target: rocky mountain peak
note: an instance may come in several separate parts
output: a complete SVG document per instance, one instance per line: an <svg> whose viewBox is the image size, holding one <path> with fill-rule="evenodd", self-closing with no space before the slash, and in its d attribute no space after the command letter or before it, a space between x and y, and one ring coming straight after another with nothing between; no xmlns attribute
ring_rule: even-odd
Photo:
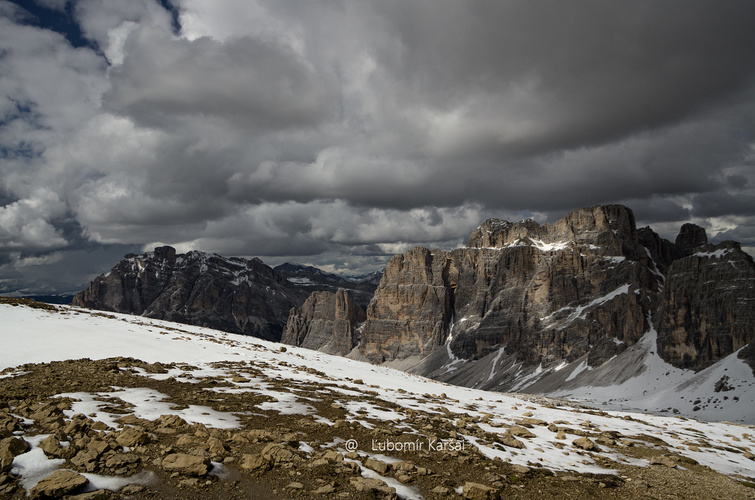
<svg viewBox="0 0 755 500"><path fill-rule="evenodd" d="M636 243L638 236L633 213L630 208L620 205L607 205L576 209L552 225L547 223L542 225L531 219L513 223L499 219L489 219L472 232L467 246L471 248L500 248L526 245L547 246L548 248L590 244L611 247L614 252L621 254L626 243Z"/></svg>
<svg viewBox="0 0 755 500"><path fill-rule="evenodd" d="M236 333L242 333L272 340L279 340L290 309L303 303L308 293L280 277L259 259L228 258L199 251L177 254L173 247L162 246L144 254L128 254L106 274L98 277L72 300L74 305L109 311L143 315L149 317L205 326Z"/></svg>
<svg viewBox="0 0 755 500"><path fill-rule="evenodd" d="M176 261L176 249L170 246L155 247L153 254L155 258L163 260Z"/></svg>
<svg viewBox="0 0 755 500"><path fill-rule="evenodd" d="M637 231L633 211L624 205L602 205L577 209L573 211L555 223L553 233L560 238L569 238L579 243L611 244L617 241L624 242L631 244L637 242Z"/></svg>
<svg viewBox="0 0 755 500"><path fill-rule="evenodd" d="M703 229L693 225L684 226L677 244L664 240L649 228L637 229L632 210L619 204L577 209L551 225L529 220L515 222L489 218L471 233L468 246L451 251L431 250L420 246L391 259L369 307L358 350L369 361L394 363L451 383L504 390L522 390L522 373L533 372L532 376L574 363L586 369L595 369L624 353L651 334L659 355L674 366L701 370L755 340L750 324L755 320L755 264L733 241L709 246ZM484 375L476 363L486 360Z"/></svg>
<svg viewBox="0 0 755 500"><path fill-rule="evenodd" d="M692 253L695 249L708 243L706 232L704 228L691 223L686 223L681 227L680 232L677 236L675 242L676 245L683 253L688 255Z"/></svg>

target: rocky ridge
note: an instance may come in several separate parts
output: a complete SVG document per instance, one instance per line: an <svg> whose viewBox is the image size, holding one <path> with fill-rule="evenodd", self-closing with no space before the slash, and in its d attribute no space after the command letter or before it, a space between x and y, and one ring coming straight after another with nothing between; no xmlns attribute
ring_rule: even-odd
<svg viewBox="0 0 755 500"><path fill-rule="evenodd" d="M578 210L553 225L540 225L531 220L514 223L489 219L471 234L467 247L451 251L416 249L391 261L370 306L360 349L370 360L377 362L418 355L424 356L446 344L451 356L469 359L482 357L494 349L505 345L507 354L516 355L519 362L547 364L574 360L589 353L591 364L597 364L617 353L622 347L634 344L647 330L648 313L656 307L660 281L644 248L639 245L632 211L618 206ZM427 304L423 314L429 324L415 329L416 314L406 314L394 305L397 301L403 304ZM395 341L401 336L416 339L415 348L411 343Z"/></svg>
<svg viewBox="0 0 755 500"><path fill-rule="evenodd" d="M368 308L358 350L363 357L376 364L386 362L453 383L504 390L522 389L522 375L546 375L558 367L581 361L590 369L606 363L636 344L650 331L657 331L658 352L664 360L677 367L700 370L755 341L751 326L755 316L755 263L734 241L709 245L703 228L686 223L674 243L664 240L649 228L637 229L632 211L624 206L610 205L578 209L551 225L528 220L515 223L491 218L471 233L467 246L450 252L419 247L392 258ZM484 358L496 352L500 360L494 372L480 373L469 363L456 363ZM742 349L740 356L751 358L753 349Z"/></svg>
<svg viewBox="0 0 755 500"><path fill-rule="evenodd" d="M177 254L174 248L166 246L141 255L128 254L108 273L98 277L73 299L73 305L108 311L127 313L184 323L210 327L230 332L246 334L272 340L279 340L291 308L302 304L309 293L279 276L259 259L224 258L218 255L194 251L184 254Z"/></svg>
<svg viewBox="0 0 755 500"><path fill-rule="evenodd" d="M382 272L378 271L364 275L352 277L346 277L326 272L316 267L290 263L285 263L272 268L276 273L290 282L306 290L313 291L326 291L334 293L340 290L346 290L358 306L365 308L369 303L380 280Z"/></svg>

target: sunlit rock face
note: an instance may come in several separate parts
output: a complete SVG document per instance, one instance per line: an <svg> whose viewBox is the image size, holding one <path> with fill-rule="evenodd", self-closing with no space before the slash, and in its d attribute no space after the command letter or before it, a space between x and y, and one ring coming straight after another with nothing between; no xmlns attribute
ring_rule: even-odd
<svg viewBox="0 0 755 500"><path fill-rule="evenodd" d="M418 247L391 260L369 307L359 346L360 353L377 363L416 357L422 359L443 348L449 359L477 360L503 347L506 354L524 365L552 366L586 357L587 366L598 366L637 343L653 326L658 332L658 351L664 359L676 366L700 369L750 343L755 335L751 327L755 308L755 267L751 258L732 242L709 246L703 228L685 224L675 244L663 239L648 228L637 230L632 211L622 205L609 205L578 209L551 225L528 220L515 223L491 218L473 231L466 247L449 252Z"/></svg>
<svg viewBox="0 0 755 500"><path fill-rule="evenodd" d="M331 354L346 355L358 344L358 327L365 319L365 311L356 304L350 294L344 290L339 290L335 293L325 291L312 293L301 307L292 309L289 315L287 324L282 336L281 342L286 344L319 350Z"/></svg>
<svg viewBox="0 0 755 500"><path fill-rule="evenodd" d="M531 220L514 223L493 219L486 221L472 232L467 247L448 252L418 248L391 260L369 308L360 349L372 361L381 361L416 355L422 356L449 342L452 355L467 359L484 356L493 348L507 345L507 352L526 362L573 360L590 351L594 364L637 341L646 330L648 313L653 308L660 277L649 268L650 258L639 242L632 212L621 205L578 209L552 225L541 225Z"/></svg>

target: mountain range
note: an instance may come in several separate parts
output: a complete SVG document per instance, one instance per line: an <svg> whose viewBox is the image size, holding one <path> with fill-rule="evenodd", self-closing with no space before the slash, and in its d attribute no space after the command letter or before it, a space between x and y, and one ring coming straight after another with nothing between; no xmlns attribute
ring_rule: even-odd
<svg viewBox="0 0 755 500"><path fill-rule="evenodd" d="M76 305L197 324L247 334L395 367L457 385L500 391L521 391L578 397L620 407L645 404L648 410L718 418L748 392L755 368L755 262L735 241L709 245L704 228L686 223L673 243L648 228L637 228L632 210L617 204L577 209L553 224L489 219L473 231L465 247L449 251L419 247L391 258L373 294L367 279L352 281L310 267L287 264L271 269L257 259L249 261L193 252L178 257L170 246L139 256L126 256L109 274L99 277L73 300ZM666 394L662 401L646 399L647 394ZM606 390L623 386L623 396Z"/></svg>
<svg viewBox="0 0 755 500"><path fill-rule="evenodd" d="M147 317L214 328L228 332L245 334L279 342L290 311L293 307L302 305L312 291L345 289L366 304L377 286L375 273L348 279L309 266L287 263L273 269L258 259L227 258L219 255L196 251L180 254L172 247L164 246L143 254L128 254L107 273L94 279L87 288L73 298L72 305L108 311L142 315Z"/></svg>

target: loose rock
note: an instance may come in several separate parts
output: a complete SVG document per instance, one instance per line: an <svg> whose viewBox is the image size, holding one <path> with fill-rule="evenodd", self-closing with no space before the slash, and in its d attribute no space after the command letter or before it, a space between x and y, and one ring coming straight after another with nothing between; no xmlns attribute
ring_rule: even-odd
<svg viewBox="0 0 755 500"><path fill-rule="evenodd" d="M88 484L89 480L77 473L69 470L61 470L56 471L49 476L42 480L28 492L32 499L45 498L57 498L70 493Z"/></svg>

